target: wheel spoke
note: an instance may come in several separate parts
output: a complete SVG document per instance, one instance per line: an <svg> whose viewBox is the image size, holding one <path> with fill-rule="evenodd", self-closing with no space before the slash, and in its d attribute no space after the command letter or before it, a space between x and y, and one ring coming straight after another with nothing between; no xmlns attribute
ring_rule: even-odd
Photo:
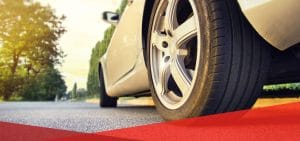
<svg viewBox="0 0 300 141"><path fill-rule="evenodd" d="M196 36L197 32L197 28L195 22L195 17L193 16L191 17L183 23L177 27L174 31L174 35L177 41L177 43L176 43L178 47L180 46L188 40L195 36Z"/></svg>
<svg viewBox="0 0 300 141"><path fill-rule="evenodd" d="M165 21L164 24L165 22L165 26L168 30L172 30L170 31L174 30L174 27L178 25L176 11L177 4L178 0L168 0L168 5L166 11Z"/></svg>
<svg viewBox="0 0 300 141"><path fill-rule="evenodd" d="M183 95L188 93L189 89L191 85L191 82L185 72L184 64L182 63L177 59L176 59L174 60L173 60L170 66L171 76L172 74L173 78L175 81L178 87L181 91L181 92Z"/></svg>
<svg viewBox="0 0 300 141"><path fill-rule="evenodd" d="M164 95L168 90L168 81L170 77L170 64L168 63L166 63L163 65L162 66L159 73L159 79L158 88L157 86L159 93L159 94Z"/></svg>

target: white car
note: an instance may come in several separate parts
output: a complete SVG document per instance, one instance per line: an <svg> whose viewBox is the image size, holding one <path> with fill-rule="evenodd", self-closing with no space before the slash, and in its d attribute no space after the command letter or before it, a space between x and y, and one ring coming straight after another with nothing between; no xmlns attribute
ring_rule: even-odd
<svg viewBox="0 0 300 141"><path fill-rule="evenodd" d="M106 53L101 59L99 65L99 74L101 86L100 107L116 107L118 97L127 96L137 96L146 95L151 93L158 112L164 119L171 120L186 118L210 114L220 113L251 108L260 94L264 84L299 82L300 78L300 43L300 4L298 0L130 0L122 16L112 12L104 12L104 20L115 25L116 29Z"/></svg>

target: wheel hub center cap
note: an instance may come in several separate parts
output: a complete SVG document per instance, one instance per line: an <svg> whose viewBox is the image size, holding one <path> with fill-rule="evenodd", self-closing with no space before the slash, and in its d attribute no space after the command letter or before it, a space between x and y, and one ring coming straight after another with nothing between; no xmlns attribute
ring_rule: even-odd
<svg viewBox="0 0 300 141"><path fill-rule="evenodd" d="M171 35L171 32L169 31L170 33L168 33L166 38L165 39L161 41L161 46L166 49L165 52L168 55L166 56L170 56L171 58L172 61L175 57L176 59L177 54L177 50L178 50L176 47L176 43L175 45L176 41L175 40Z"/></svg>

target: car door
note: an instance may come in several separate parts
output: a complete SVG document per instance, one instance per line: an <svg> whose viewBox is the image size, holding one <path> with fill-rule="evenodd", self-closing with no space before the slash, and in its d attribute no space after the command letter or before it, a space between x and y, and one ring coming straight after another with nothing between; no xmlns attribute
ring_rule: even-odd
<svg viewBox="0 0 300 141"><path fill-rule="evenodd" d="M117 26L113 36L110 43L107 53L107 76L109 77L108 81L111 81L107 83L114 85L113 84L115 83L133 69L135 65L137 59L140 46L138 46L138 39L140 34L138 34L140 31L137 25L142 23L142 20L140 16L137 16L138 10L138 6L140 6L139 2L134 2L136 1L130 0L128 4L126 9L125 9Z"/></svg>

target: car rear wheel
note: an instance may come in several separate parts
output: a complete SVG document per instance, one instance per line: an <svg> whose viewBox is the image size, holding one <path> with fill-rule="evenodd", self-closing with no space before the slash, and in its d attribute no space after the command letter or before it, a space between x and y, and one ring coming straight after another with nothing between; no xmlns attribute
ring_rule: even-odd
<svg viewBox="0 0 300 141"><path fill-rule="evenodd" d="M100 85L99 87L100 89L99 94L100 92L100 97L99 106L102 107L115 107L117 106L117 102L118 98L114 98L107 95L105 85L103 74L101 66L100 65L98 72L99 70L99 81Z"/></svg>
<svg viewBox="0 0 300 141"><path fill-rule="evenodd" d="M219 0L214 1L200 0L157 0L154 4L148 32L147 51L147 63L152 95L158 111L165 119L170 120L192 117L202 115L212 114L232 111L250 108L254 104L262 89L269 66L269 46L251 27L240 11L236 0Z"/></svg>

